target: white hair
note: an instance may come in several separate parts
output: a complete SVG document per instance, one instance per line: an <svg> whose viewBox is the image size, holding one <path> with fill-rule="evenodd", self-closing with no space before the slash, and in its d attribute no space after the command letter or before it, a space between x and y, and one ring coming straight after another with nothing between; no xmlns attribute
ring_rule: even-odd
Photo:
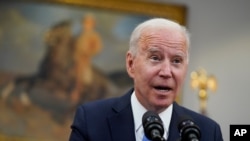
<svg viewBox="0 0 250 141"><path fill-rule="evenodd" d="M149 20L148 20L138 25L134 30L131 35L130 40L129 46L129 50L133 56L135 56L137 52L137 48L139 40L141 36L143 30L149 27L159 27L159 26L163 27L172 28L179 30L185 35L187 44L187 59L188 61L189 52L190 40L190 36L186 28L186 27L183 26L179 24L178 23L168 19L160 18L154 18Z"/></svg>

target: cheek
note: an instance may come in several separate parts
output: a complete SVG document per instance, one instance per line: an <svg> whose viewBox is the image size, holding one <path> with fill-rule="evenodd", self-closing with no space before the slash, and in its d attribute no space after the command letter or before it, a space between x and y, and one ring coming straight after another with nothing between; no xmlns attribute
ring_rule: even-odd
<svg viewBox="0 0 250 141"><path fill-rule="evenodd" d="M150 81L153 77L155 73L155 72L154 68L150 67L149 67L145 64L141 64L143 65L137 66L135 73L136 72L135 76L138 81L141 81L141 84L145 84L150 82Z"/></svg>
<svg viewBox="0 0 250 141"><path fill-rule="evenodd" d="M180 86L181 85L182 85L183 82L186 76L186 69L184 69L176 71L175 78L176 76L177 82Z"/></svg>

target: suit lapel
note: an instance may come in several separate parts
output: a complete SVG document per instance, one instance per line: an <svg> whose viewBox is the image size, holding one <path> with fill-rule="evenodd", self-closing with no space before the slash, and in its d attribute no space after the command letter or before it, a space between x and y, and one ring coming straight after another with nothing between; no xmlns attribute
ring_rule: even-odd
<svg viewBox="0 0 250 141"><path fill-rule="evenodd" d="M112 138L113 141L135 141L135 134L134 123L131 105L130 99L132 91L132 90L118 100L116 104L113 105L113 108L114 114L109 117L108 119L108 123L110 127L110 131Z"/></svg>
<svg viewBox="0 0 250 141"><path fill-rule="evenodd" d="M112 141L135 141L135 135L134 122L133 117L131 104L130 100L133 89L123 96L113 105L113 109L114 113L109 117L108 118L108 123L110 128L110 132L112 137ZM173 111L170 124L169 131L169 135L167 141L179 141L180 137L178 129L178 124L180 117L184 114L182 110L178 104L177 103L173 103Z"/></svg>
<svg viewBox="0 0 250 141"><path fill-rule="evenodd" d="M178 129L178 124L180 117L183 113L180 111L182 111L180 107L177 103L174 102L173 105L173 111L170 124L169 131L169 136L167 140L168 141L179 141L180 137Z"/></svg>

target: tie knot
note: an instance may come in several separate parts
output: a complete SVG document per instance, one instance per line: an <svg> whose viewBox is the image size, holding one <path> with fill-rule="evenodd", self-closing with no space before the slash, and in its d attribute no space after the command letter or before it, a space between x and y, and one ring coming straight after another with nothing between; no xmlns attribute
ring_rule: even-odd
<svg viewBox="0 0 250 141"><path fill-rule="evenodd" d="M147 138L144 134L143 139L142 141L151 141L148 139Z"/></svg>

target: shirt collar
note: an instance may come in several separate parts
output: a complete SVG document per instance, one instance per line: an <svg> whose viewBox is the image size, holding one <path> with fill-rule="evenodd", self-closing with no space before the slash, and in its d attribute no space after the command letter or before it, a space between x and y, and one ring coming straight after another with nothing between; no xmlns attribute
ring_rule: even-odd
<svg viewBox="0 0 250 141"><path fill-rule="evenodd" d="M131 98L131 102L133 114L134 120L135 130L136 132L141 128L142 124L142 118L143 114L148 110L144 108L140 103L137 98L135 94L135 90L132 94ZM172 114L173 106L173 104L172 103L169 107L159 114L160 118L162 119L165 131L165 132L164 136L167 137L168 135L168 131L169 127Z"/></svg>
<svg viewBox="0 0 250 141"><path fill-rule="evenodd" d="M140 103L135 95L135 90L132 94L131 98L132 110L134 119L134 123L136 132L139 130L142 125L142 118L143 114L147 111Z"/></svg>

